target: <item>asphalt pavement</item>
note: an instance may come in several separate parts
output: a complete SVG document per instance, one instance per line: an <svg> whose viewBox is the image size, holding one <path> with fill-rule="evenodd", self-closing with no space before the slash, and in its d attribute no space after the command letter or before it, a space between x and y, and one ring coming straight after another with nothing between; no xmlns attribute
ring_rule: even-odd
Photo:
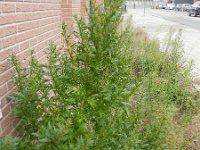
<svg viewBox="0 0 200 150"><path fill-rule="evenodd" d="M200 76L200 43L199 45L200 39L200 17L189 17L186 12L178 12L166 10L164 10L146 9L145 14L144 16L144 12L143 9L128 9L128 12L124 15L125 19L132 15L132 19L133 25L141 28L148 33L148 34L150 38L155 38L159 40L161 44L161 50L164 49L169 32L170 28L174 28L174 33L177 33L181 28L182 32L182 35L181 35L183 47L183 51L184 57L189 63L192 59L194 63L193 76L194 79L198 78L199 80Z"/></svg>
<svg viewBox="0 0 200 150"><path fill-rule="evenodd" d="M194 29L200 30L200 16L194 17L192 17L188 16L188 12L184 12L171 10L152 10L151 13L151 15L158 17L160 17L166 20L170 21L183 25L187 26Z"/></svg>

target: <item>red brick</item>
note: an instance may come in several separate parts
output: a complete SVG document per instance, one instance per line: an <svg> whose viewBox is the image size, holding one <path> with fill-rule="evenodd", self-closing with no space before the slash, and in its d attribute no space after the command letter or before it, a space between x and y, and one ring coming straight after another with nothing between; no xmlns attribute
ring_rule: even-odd
<svg viewBox="0 0 200 150"><path fill-rule="evenodd" d="M13 69L8 69L10 70L6 71L2 74L0 74L0 85L1 85L10 79L11 79L14 74L14 73Z"/></svg>
<svg viewBox="0 0 200 150"><path fill-rule="evenodd" d="M14 84L12 79L14 75L13 69L11 65L7 61L13 53L17 55L23 66L27 66L29 61L27 61L30 57L30 53L29 49L35 49L36 52L35 55L39 62L44 63L47 61L44 51L47 48L49 41L52 41L59 45L58 47L61 48L63 44L62 39L60 35L60 28L62 21L65 21L70 27L73 23L73 14L79 14L83 16L84 13L83 8L86 0L5 0L0 3L0 64L0 108L3 108L3 113L4 117L0 121L0 126L3 127L3 131L0 131L0 137L4 136L7 134L17 135L15 128L15 126L17 123L9 111L12 106L8 99L8 96L13 95L17 89Z"/></svg>
<svg viewBox="0 0 200 150"><path fill-rule="evenodd" d="M5 39L1 39L1 41L3 44L1 48L8 48L6 47L14 46L15 45L17 41L16 42L16 37L14 34L14 36L3 38Z"/></svg>
<svg viewBox="0 0 200 150"><path fill-rule="evenodd" d="M7 87L5 83L4 85L0 86L0 97L1 97L7 93ZM2 101L3 101L3 100L2 99Z"/></svg>
<svg viewBox="0 0 200 150"><path fill-rule="evenodd" d="M1 15L0 16L0 25L10 24L11 23L15 23L16 19L16 15L14 14L7 14L9 15L5 14L6 15L3 14Z"/></svg>
<svg viewBox="0 0 200 150"><path fill-rule="evenodd" d="M21 43L19 47L20 51L21 51L25 50L29 48L29 41L28 41Z"/></svg>
<svg viewBox="0 0 200 150"><path fill-rule="evenodd" d="M15 25L10 25L12 26L7 26L0 29L1 33L0 31L0 38L5 37L9 35L16 34L17 32L17 26Z"/></svg>
<svg viewBox="0 0 200 150"><path fill-rule="evenodd" d="M6 98L4 97L5 98L1 98L0 101L0 108L3 108L7 103L8 102Z"/></svg>
<svg viewBox="0 0 200 150"><path fill-rule="evenodd" d="M5 105L3 109L2 107L2 112L3 116L6 116L9 112L10 114L11 108L11 104L9 102L6 106ZM5 120L4 122L6 122ZM9 117L8 116L8 118L9 118ZM8 120L8 119L7 118L7 120Z"/></svg>
<svg viewBox="0 0 200 150"><path fill-rule="evenodd" d="M7 128L7 126L8 128L10 124L12 124L13 119L13 115L10 113L2 119L1 120L1 127L3 130Z"/></svg>
<svg viewBox="0 0 200 150"><path fill-rule="evenodd" d="M2 6L2 11L1 9L2 13L8 13L15 12L15 4L9 3L4 3L6 4L2 4L1 8Z"/></svg>
<svg viewBox="0 0 200 150"><path fill-rule="evenodd" d="M11 65L10 64L8 61L4 61L0 62L0 74L4 72L9 69Z"/></svg>
<svg viewBox="0 0 200 150"><path fill-rule="evenodd" d="M2 132L0 132L0 138L8 134L12 131L14 127L12 121L13 123L13 115L10 113L8 116L4 117L4 119L0 121L1 129L2 127Z"/></svg>
<svg viewBox="0 0 200 150"><path fill-rule="evenodd" d="M12 90L15 86L13 79L11 79L11 80L7 82L7 89L8 91Z"/></svg>
<svg viewBox="0 0 200 150"><path fill-rule="evenodd" d="M10 57L11 55L12 54L16 52L17 50L18 52L19 47L17 46L12 46L14 47L5 48L7 49L0 50L0 61L6 60L5 59Z"/></svg>

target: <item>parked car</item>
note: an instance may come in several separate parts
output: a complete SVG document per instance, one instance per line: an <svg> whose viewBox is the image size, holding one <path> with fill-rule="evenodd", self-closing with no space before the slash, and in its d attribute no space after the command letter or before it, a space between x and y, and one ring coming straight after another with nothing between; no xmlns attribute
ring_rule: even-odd
<svg viewBox="0 0 200 150"><path fill-rule="evenodd" d="M159 9L166 9L167 3L163 2L160 2L159 5Z"/></svg>
<svg viewBox="0 0 200 150"><path fill-rule="evenodd" d="M175 6L177 6L173 3L168 3L166 7L167 10L171 10L175 9Z"/></svg>
<svg viewBox="0 0 200 150"><path fill-rule="evenodd" d="M187 3L183 3L185 4L182 4L182 11L189 11L191 8L191 4Z"/></svg>
<svg viewBox="0 0 200 150"><path fill-rule="evenodd" d="M192 5L192 6L189 12L189 16L197 17L195 16L200 15L200 1L196 2Z"/></svg>
<svg viewBox="0 0 200 150"><path fill-rule="evenodd" d="M175 8L175 10L180 11L182 8L182 4L177 4Z"/></svg>

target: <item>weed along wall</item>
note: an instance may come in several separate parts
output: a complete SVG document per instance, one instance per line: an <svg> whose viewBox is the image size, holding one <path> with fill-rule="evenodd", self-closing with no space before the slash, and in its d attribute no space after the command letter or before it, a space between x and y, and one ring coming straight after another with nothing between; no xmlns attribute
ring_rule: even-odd
<svg viewBox="0 0 200 150"><path fill-rule="evenodd" d="M25 62L30 53L29 49L34 49L35 51L36 58L42 62L45 61L44 50L48 45L49 41L53 41L58 45L62 45L62 39L60 35L60 26L62 21L64 21L71 26L73 23L73 15L77 14L83 16L84 14L83 8L85 8L86 0L1 0L0 3L0 138L8 134L16 135L17 134L15 130L17 120L12 117L11 109L12 105L10 101L8 100L8 96L12 95L16 89L14 86L12 78L13 76L13 69L10 65L9 60L11 54L15 53L21 62Z"/></svg>
<svg viewBox="0 0 200 150"><path fill-rule="evenodd" d="M76 11L79 15L84 15L83 6L83 1L73 1L73 3L53 3L59 6L59 23L63 20L75 26L68 33L66 24L62 24L62 29L55 32L55 43L49 43L47 53L37 58L38 50L34 56L33 50L29 55L29 64L24 63L25 61L19 57L20 52L16 52L17 55L12 55L10 62L12 63L14 72L9 68L2 73L2 75L10 71L15 73L15 84L17 88L16 94L8 98L14 103L13 112L21 121L14 120L9 110L11 107L10 101L5 101L3 108L4 113L1 122L2 127L0 142L0 150L78 150L100 150L104 149L117 150L141 149L156 150L173 150L200 149L199 145L200 141L199 134L200 104L199 101L200 93L195 89L192 78L192 64L186 62L183 53L182 41L180 32L175 33L172 29L167 37L166 44L162 49L159 40L151 38L142 29L133 26L129 19L121 20L125 13L125 8L123 10L124 0L105 0L103 5L95 5L92 0L90 4L91 8L91 13L85 20L78 18L74 24L72 18L63 18L65 12L71 11L71 17ZM1 84L7 90L3 97L5 98L12 93L12 88L9 92L7 87L11 86L8 81L11 81L12 73L8 79ZM19 136L3 136L9 133ZM62 30L62 39L58 34ZM16 125L14 122L18 122L18 128L15 129ZM60 46L64 45L61 51ZM45 66L40 62L45 62ZM42 59L45 55L46 59Z"/></svg>

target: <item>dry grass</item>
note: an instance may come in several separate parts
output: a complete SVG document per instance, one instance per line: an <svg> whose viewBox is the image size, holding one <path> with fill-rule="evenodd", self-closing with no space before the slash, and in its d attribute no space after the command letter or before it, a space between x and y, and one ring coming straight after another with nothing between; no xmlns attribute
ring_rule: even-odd
<svg viewBox="0 0 200 150"><path fill-rule="evenodd" d="M199 114L195 116L194 116L191 121L191 122L187 128L186 127L185 137L189 143L186 149L187 150L200 150L200 114Z"/></svg>

